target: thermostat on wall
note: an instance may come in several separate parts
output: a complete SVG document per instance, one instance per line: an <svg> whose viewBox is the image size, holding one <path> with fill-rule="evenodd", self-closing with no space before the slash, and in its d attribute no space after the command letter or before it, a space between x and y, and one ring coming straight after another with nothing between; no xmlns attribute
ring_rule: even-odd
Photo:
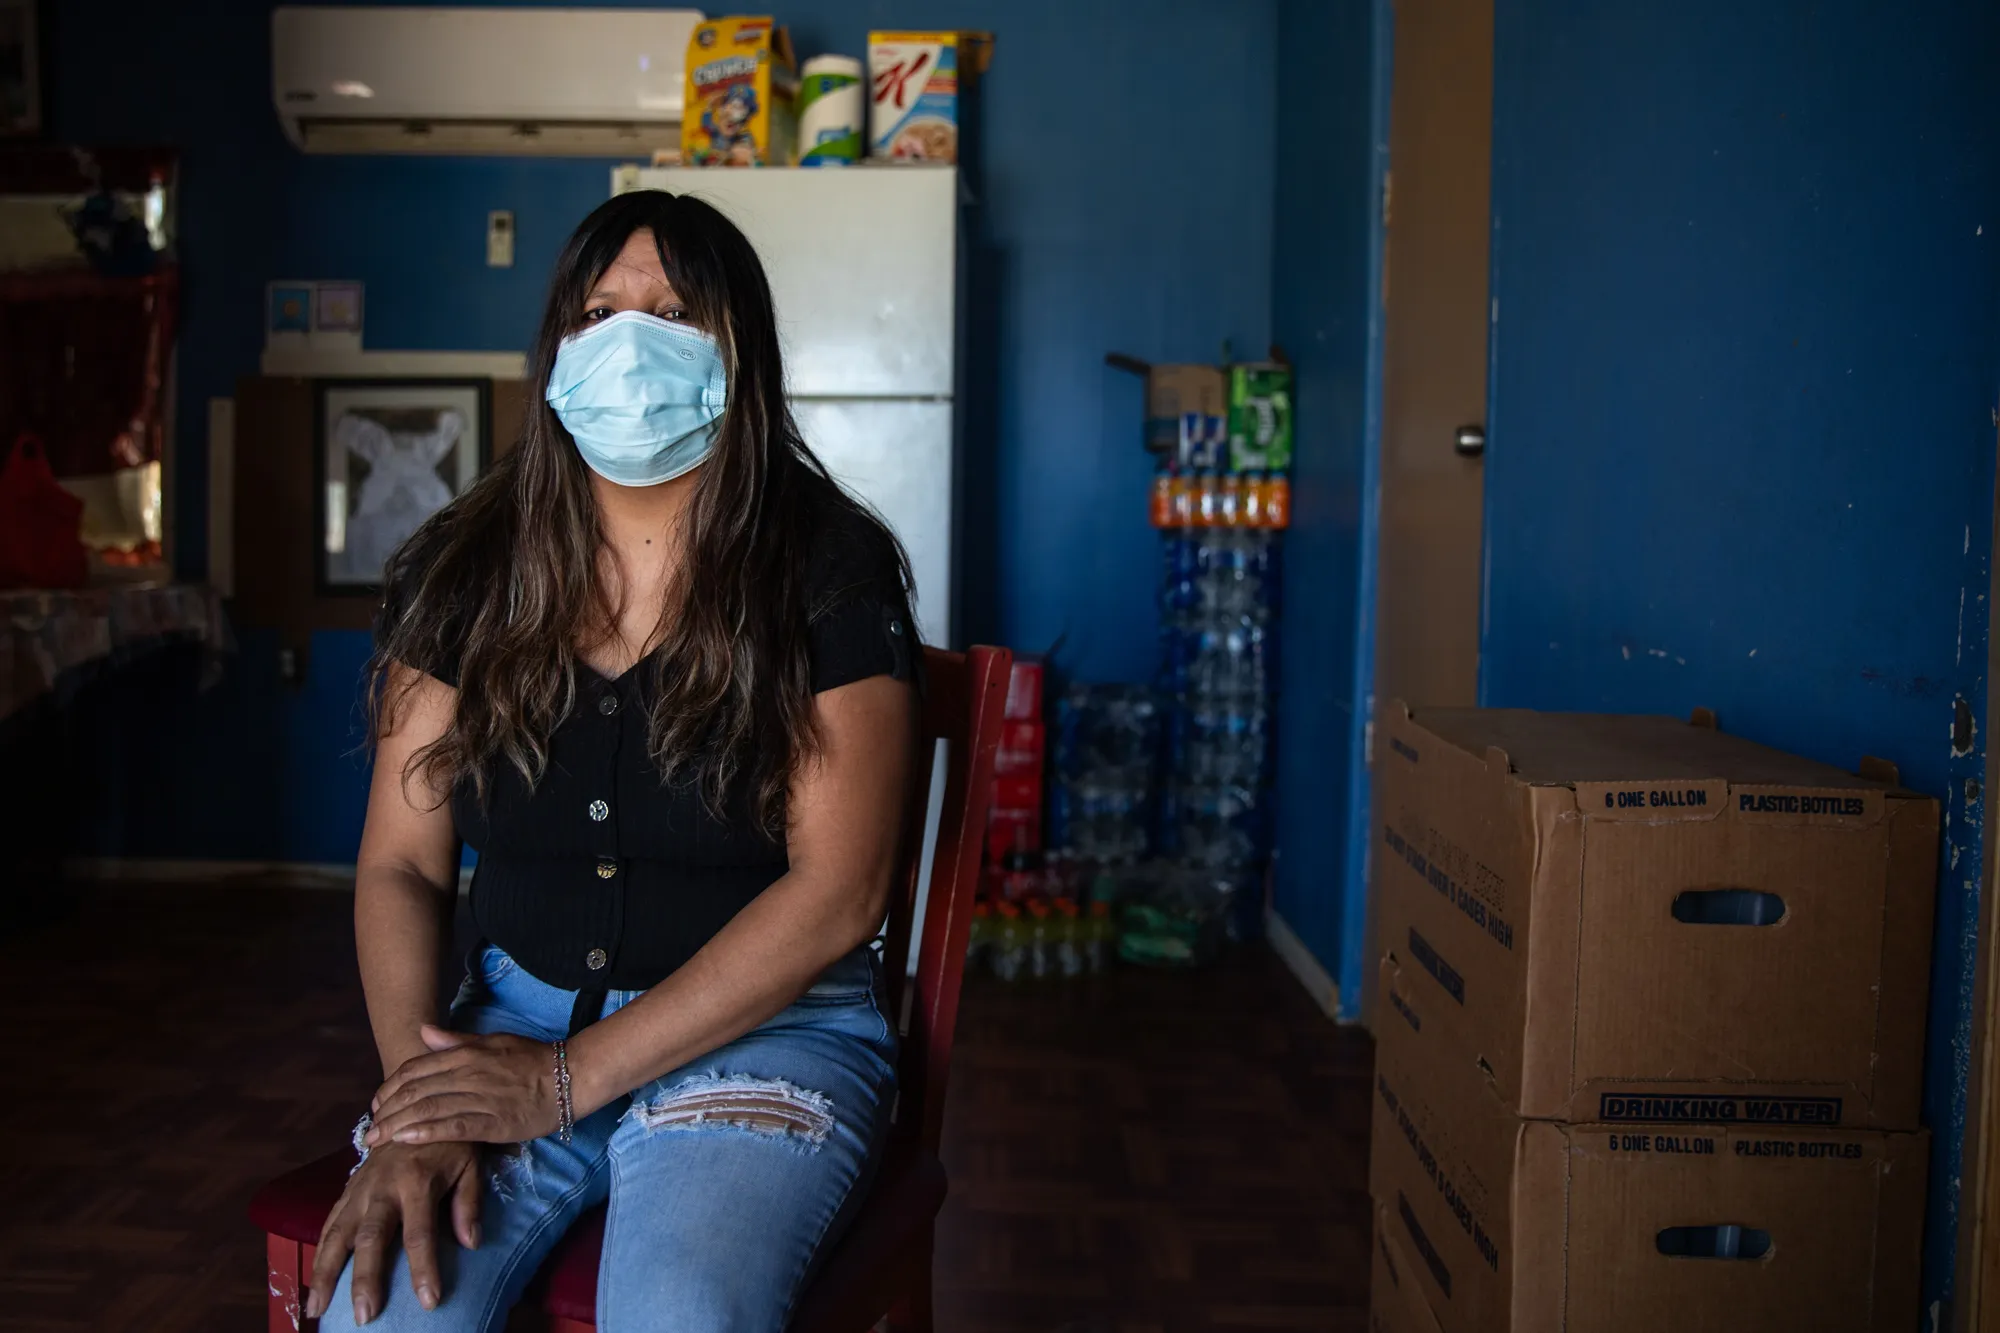
<svg viewBox="0 0 2000 1333"><path fill-rule="evenodd" d="M504 268L512 267L514 260L514 218L510 210L494 210L489 213L487 233L487 263L489 267Z"/></svg>

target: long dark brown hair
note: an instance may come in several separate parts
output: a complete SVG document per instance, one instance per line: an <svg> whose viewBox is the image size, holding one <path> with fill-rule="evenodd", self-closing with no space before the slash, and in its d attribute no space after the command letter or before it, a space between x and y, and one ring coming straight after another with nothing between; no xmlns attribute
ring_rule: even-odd
<svg viewBox="0 0 2000 1333"><path fill-rule="evenodd" d="M803 441L787 404L773 302L763 267L748 240L725 216L699 199L657 190L619 194L593 211L572 234L556 264L531 362L531 394L518 445L458 499L427 521L388 563L382 621L370 670L371 736L379 737L395 726L400 702L387 687L392 662L426 670L456 668L458 701L449 731L413 756L403 780L418 776L438 792L469 781L483 801L497 765L509 765L532 787L546 768L550 735L578 702L578 649L612 633L615 613L596 574L604 541L586 465L544 395L559 344L582 326L585 299L633 233L650 230L668 279L693 324L717 337L728 373L728 399L714 452L700 468L682 528L683 559L661 611L651 669L650 751L666 781L695 781L708 808L719 815L740 791L767 834L781 835L790 776L818 751L808 655L808 625L825 605L809 605L809 563L831 533L881 546L879 568L894 569L902 597L911 590L907 559L889 531L834 482Z"/></svg>

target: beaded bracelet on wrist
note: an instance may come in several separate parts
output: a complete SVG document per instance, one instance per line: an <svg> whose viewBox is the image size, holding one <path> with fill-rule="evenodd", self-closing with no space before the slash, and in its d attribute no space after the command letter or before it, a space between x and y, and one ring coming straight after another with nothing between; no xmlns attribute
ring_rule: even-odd
<svg viewBox="0 0 2000 1333"><path fill-rule="evenodd" d="M571 1082L567 1062L565 1041L558 1040L553 1043L554 1061L554 1077L559 1109L558 1141L566 1145L572 1141L574 1124Z"/></svg>

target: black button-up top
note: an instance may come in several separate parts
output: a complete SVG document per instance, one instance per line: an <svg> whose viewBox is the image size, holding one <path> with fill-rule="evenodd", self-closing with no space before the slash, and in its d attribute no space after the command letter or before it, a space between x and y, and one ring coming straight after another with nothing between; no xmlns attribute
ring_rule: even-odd
<svg viewBox="0 0 2000 1333"><path fill-rule="evenodd" d="M533 789L507 764L492 772L483 805L469 781L461 783L450 802L458 833L480 855L470 892L473 915L483 935L548 985L585 992L652 987L678 968L788 867L785 846L761 830L747 783L730 792L720 819L710 812L690 783L665 784L648 752L649 702L658 662L650 657L613 681L579 664L577 705L550 737L546 771ZM887 545L864 540L815 554L807 604L824 608L809 625L812 686L817 693L878 674L912 679L916 652L909 609ZM430 674L456 686L455 662L430 665Z"/></svg>

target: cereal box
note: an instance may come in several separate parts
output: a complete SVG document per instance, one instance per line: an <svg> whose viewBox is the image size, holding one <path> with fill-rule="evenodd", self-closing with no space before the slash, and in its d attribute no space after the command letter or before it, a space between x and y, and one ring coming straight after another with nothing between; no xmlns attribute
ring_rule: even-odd
<svg viewBox="0 0 2000 1333"><path fill-rule="evenodd" d="M770 17L735 17L711 19L694 28L687 54L681 143L683 161L690 165L790 165L795 151L798 78L787 32Z"/></svg>
<svg viewBox="0 0 2000 1333"><path fill-rule="evenodd" d="M964 111L961 95L986 67L991 53L992 35L985 33L938 31L931 32L879 31L869 34L869 61L872 95L869 117L870 155L888 160L956 163Z"/></svg>

